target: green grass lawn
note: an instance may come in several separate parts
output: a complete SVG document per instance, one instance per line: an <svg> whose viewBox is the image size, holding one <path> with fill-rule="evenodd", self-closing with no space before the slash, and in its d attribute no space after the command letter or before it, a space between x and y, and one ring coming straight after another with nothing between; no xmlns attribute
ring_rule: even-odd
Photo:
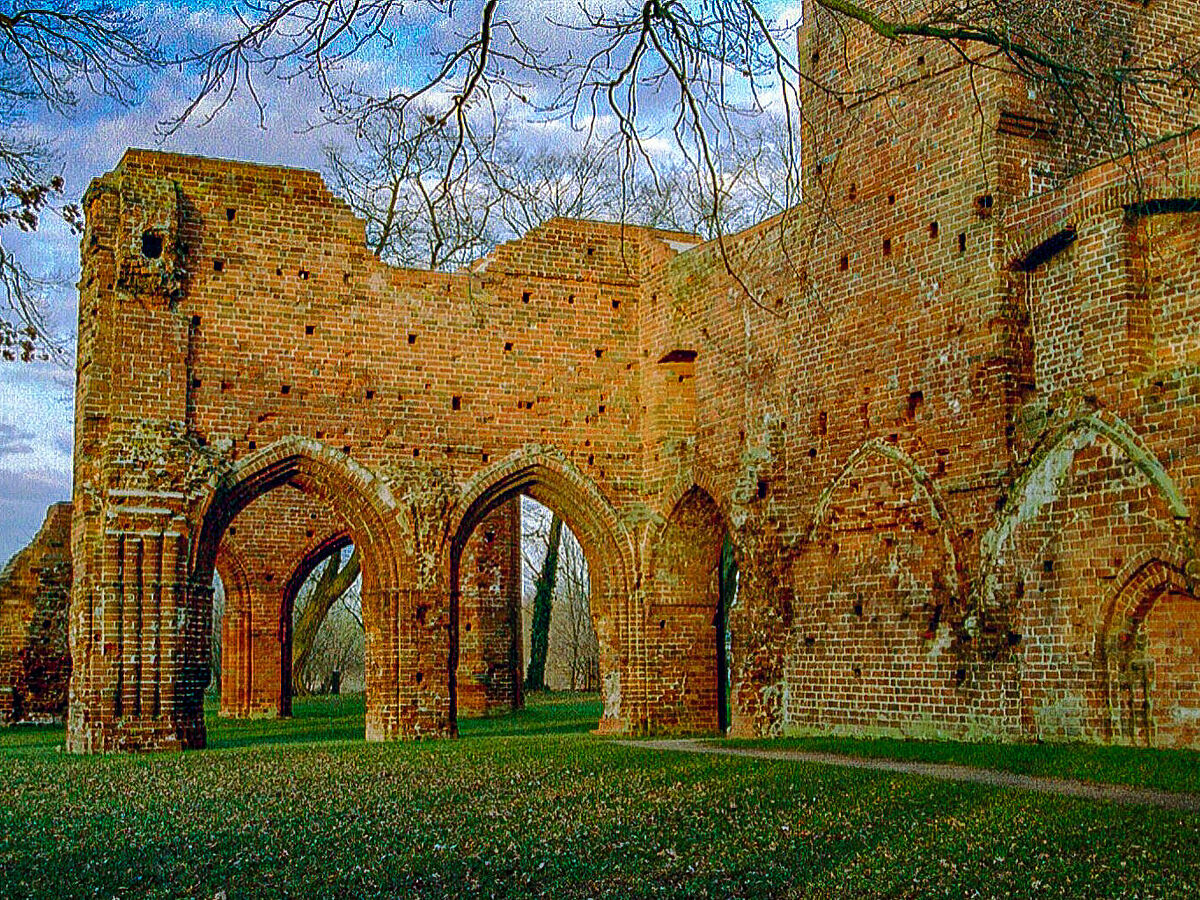
<svg viewBox="0 0 1200 900"><path fill-rule="evenodd" d="M0 897L467 897L1099 897L1200 897L1200 824L1194 816L876 773L772 761L662 753L617 745L589 734L600 712L594 698L536 698L515 716L462 722L462 740L391 744L363 743L360 698L298 702L292 721L227 722L210 716L210 750L182 754L72 758L60 752L62 729L0 730Z"/></svg>

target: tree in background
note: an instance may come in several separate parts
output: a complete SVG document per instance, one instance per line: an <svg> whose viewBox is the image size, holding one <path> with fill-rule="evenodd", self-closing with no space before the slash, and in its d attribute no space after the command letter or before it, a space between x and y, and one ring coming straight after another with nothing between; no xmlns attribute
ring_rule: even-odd
<svg viewBox="0 0 1200 900"><path fill-rule="evenodd" d="M75 231L82 231L82 215L78 205L64 201L65 182L58 172L58 147L34 128L33 117L46 111L69 118L85 96L99 96L127 105L136 96L140 72L167 64L140 13L111 3L74 0L46 0L35 5L5 3L0 11L0 360L41 360L61 349L47 332L43 314L44 293L53 283L32 273L5 239L15 229L25 232L37 231L45 213L57 214Z"/></svg>
<svg viewBox="0 0 1200 900"><path fill-rule="evenodd" d="M299 591L295 605L292 641L292 695L303 695L311 692L311 685L327 685L333 671L344 671L342 663L351 659L354 652L353 629L346 629L346 623L336 621L347 617L356 622L360 637L362 632L361 609L358 588L360 572L360 557L356 547L343 566L342 561L343 551L333 552L322 567L306 580ZM344 613L329 624L334 607L339 607ZM318 636L329 630L325 645L318 645Z"/></svg>
<svg viewBox="0 0 1200 900"><path fill-rule="evenodd" d="M533 612L531 628L531 647L525 685L527 691L546 690L545 673L549 642L551 618L559 565L559 554L563 524L558 514L552 514L543 555L535 585Z"/></svg>

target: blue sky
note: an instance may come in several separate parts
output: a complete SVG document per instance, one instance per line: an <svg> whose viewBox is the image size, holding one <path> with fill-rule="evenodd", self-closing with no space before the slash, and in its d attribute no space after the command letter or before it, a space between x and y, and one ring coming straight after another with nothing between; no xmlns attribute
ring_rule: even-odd
<svg viewBox="0 0 1200 900"><path fill-rule="evenodd" d="M345 142L345 136L329 128L306 131L322 101L314 85L300 78L284 83L264 77L257 85L266 101L266 121L261 128L257 110L242 95L205 126L190 125L164 138L157 125L183 108L196 82L174 70L144 78L136 103L128 107L89 99L69 115L38 109L30 127L56 143L69 198L79 198L91 180L113 168L127 147L146 147L317 169L321 169L325 145ZM70 498L74 363L0 364L0 565L29 541L43 520L48 504ZM35 236L4 233L5 245L16 249L32 271L56 277L64 286L47 297L46 315L55 332L68 337L73 334L77 298L73 287L78 276L78 241L59 220L48 216ZM412 79L411 61L434 41L453 39L453 33L417 15L421 4L405 4L408 17L391 47L379 46L356 62L355 76L362 80ZM173 42L197 44L232 27L228 4L209 0L168 0L138 4ZM576 4L559 0L523 0L519 3L502 3L501 11L537 24L549 15L561 21L578 16ZM797 4L768 0L760 5L767 12L795 20ZM543 25L526 30L534 43L552 42L558 38ZM468 17L477 15L477 2L460 5ZM540 126L544 135L561 125ZM598 0L622 5L625 0Z"/></svg>

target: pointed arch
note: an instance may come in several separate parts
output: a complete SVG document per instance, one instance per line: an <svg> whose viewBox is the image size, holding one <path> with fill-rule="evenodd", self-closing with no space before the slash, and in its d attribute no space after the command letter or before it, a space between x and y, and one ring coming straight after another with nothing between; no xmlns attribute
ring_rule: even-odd
<svg viewBox="0 0 1200 900"><path fill-rule="evenodd" d="M457 661L457 613L460 557L474 529L497 507L519 494L527 494L559 515L579 540L586 556L592 584L592 616L600 646L601 677L604 708L599 730L617 732L639 728L644 718L644 702L638 692L644 681L644 672L630 672L629 659L642 659L628 645L638 632L637 591L634 544L629 531L600 489L559 453L538 448L515 452L476 474L465 487L447 522L444 576L452 597L452 633L450 671L455 672ZM456 688L452 681L452 709Z"/></svg>

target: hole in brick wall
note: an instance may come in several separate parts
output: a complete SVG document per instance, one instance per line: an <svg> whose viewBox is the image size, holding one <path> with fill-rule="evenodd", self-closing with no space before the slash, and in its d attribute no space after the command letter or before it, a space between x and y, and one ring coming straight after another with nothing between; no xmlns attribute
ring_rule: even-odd
<svg viewBox="0 0 1200 900"><path fill-rule="evenodd" d="M1013 594L1014 598L1019 599L1023 598L1025 594L1025 583L1022 577L1018 576L1014 585L1014 589Z"/></svg>
<svg viewBox="0 0 1200 900"><path fill-rule="evenodd" d="M852 668L853 677L858 678L862 677L862 667L857 665Z"/></svg>
<svg viewBox="0 0 1200 900"><path fill-rule="evenodd" d="M806 646L814 646L816 639L814 635L806 635L804 638L804 642Z"/></svg>
<svg viewBox="0 0 1200 900"><path fill-rule="evenodd" d="M815 166L815 171L817 175L821 175L823 172L823 165L821 162L817 162Z"/></svg>
<svg viewBox="0 0 1200 900"><path fill-rule="evenodd" d="M659 625L660 630L665 629L666 624L666 620L660 620Z"/></svg>
<svg viewBox="0 0 1200 900"><path fill-rule="evenodd" d="M893 206L896 204L897 200L896 194L893 192L888 194L887 201L889 206Z"/></svg>
<svg viewBox="0 0 1200 900"><path fill-rule="evenodd" d="M277 266L276 271L276 275L278 276L282 276L283 272L282 268Z"/></svg>
<svg viewBox="0 0 1200 900"><path fill-rule="evenodd" d="M932 221L929 226L929 235L930 239L938 239L940 227L938 221Z"/></svg>
<svg viewBox="0 0 1200 900"><path fill-rule="evenodd" d="M489 459L489 454L485 452L481 454L481 460L484 464L488 463Z"/></svg>
<svg viewBox="0 0 1200 900"><path fill-rule="evenodd" d="M908 421L912 421L923 404L924 400L923 392L918 390L910 393L907 400L905 416Z"/></svg>
<svg viewBox="0 0 1200 900"><path fill-rule="evenodd" d="M967 246L967 235L964 233L960 233L958 237L958 249L960 254L966 252Z"/></svg>
<svg viewBox="0 0 1200 900"><path fill-rule="evenodd" d="M815 459L817 456L817 450L814 448L810 448L808 452L809 459Z"/></svg>
<svg viewBox="0 0 1200 900"><path fill-rule="evenodd" d="M191 326L194 328L199 328L201 324L201 317L198 315L193 315L191 318Z"/></svg>
<svg viewBox="0 0 1200 900"><path fill-rule="evenodd" d="M342 452L348 456L351 452L351 445L343 445Z"/></svg>
<svg viewBox="0 0 1200 900"><path fill-rule="evenodd" d="M191 384L194 389L201 387L201 379L197 377L192 377Z"/></svg>
<svg viewBox="0 0 1200 900"><path fill-rule="evenodd" d="M461 409L461 397L456 395L451 397L451 404L452 410L456 411Z"/></svg>
<svg viewBox="0 0 1200 900"><path fill-rule="evenodd" d="M504 347L504 352L511 352L513 349L513 342L505 342Z"/></svg>
<svg viewBox="0 0 1200 900"><path fill-rule="evenodd" d="M588 247L586 253L587 257L592 257L594 254L594 247Z"/></svg>
<svg viewBox="0 0 1200 900"><path fill-rule="evenodd" d="M848 271L849 267L849 259L847 254L843 254L839 261L839 271L844 272Z"/></svg>
<svg viewBox="0 0 1200 900"><path fill-rule="evenodd" d="M469 623L465 623L465 631L469 633L472 629L472 623L467 622Z"/></svg>
<svg viewBox="0 0 1200 900"><path fill-rule="evenodd" d="M820 51L813 51L810 58L811 64L815 65L819 64L820 60Z"/></svg>
<svg viewBox="0 0 1200 900"><path fill-rule="evenodd" d="M315 532L312 528L306 530L306 538L312 538L315 536Z"/></svg>
<svg viewBox="0 0 1200 900"><path fill-rule="evenodd" d="M828 415L826 411L820 411L818 415L817 427L817 431L820 436L824 436L827 434L828 424Z"/></svg>
<svg viewBox="0 0 1200 900"><path fill-rule="evenodd" d="M884 256L890 256L892 252L892 242L890 238L886 238L883 240L882 251Z"/></svg>
<svg viewBox="0 0 1200 900"><path fill-rule="evenodd" d="M222 380L220 389L223 393L231 389L232 386L230 382Z"/></svg>
<svg viewBox="0 0 1200 900"><path fill-rule="evenodd" d="M531 298L531 291L524 291L521 298L523 303L529 303Z"/></svg>
<svg viewBox="0 0 1200 900"><path fill-rule="evenodd" d="M228 530L228 534L231 536L235 536L237 532L236 526L231 526Z"/></svg>
<svg viewBox="0 0 1200 900"><path fill-rule="evenodd" d="M593 465L594 463L594 454L589 454L587 460L588 465Z"/></svg>
<svg viewBox="0 0 1200 900"><path fill-rule="evenodd" d="M290 385L286 384L282 384L280 390L281 395L288 395L291 389Z"/></svg>
<svg viewBox="0 0 1200 900"><path fill-rule="evenodd" d="M613 300L611 305L613 310L619 310L620 306L620 300Z"/></svg>
<svg viewBox="0 0 1200 900"><path fill-rule="evenodd" d="M236 208L226 208L225 214L228 222L234 222L236 215Z"/></svg>
<svg viewBox="0 0 1200 900"><path fill-rule="evenodd" d="M1054 569L1054 561L1051 559L1047 559L1043 561L1043 572L1047 574L1053 573Z"/></svg>
<svg viewBox="0 0 1200 900"><path fill-rule="evenodd" d="M317 430L316 435L318 440L326 438L326 432L322 430Z"/></svg>
<svg viewBox="0 0 1200 900"><path fill-rule="evenodd" d="M415 676L415 680L418 684L422 683L423 679L423 672L417 672ZM424 608L419 610L418 620L424 623Z"/></svg>
<svg viewBox="0 0 1200 900"><path fill-rule="evenodd" d="M598 411L601 415L602 414L606 411L606 405L602 404L601 403L598 407Z"/></svg>
<svg viewBox="0 0 1200 900"><path fill-rule="evenodd" d="M257 446L256 441L252 440L248 442L248 446L250 450L255 450Z"/></svg>
<svg viewBox="0 0 1200 900"><path fill-rule="evenodd" d="M311 336L315 334L315 325L305 325L305 335Z"/></svg>
<svg viewBox="0 0 1200 900"><path fill-rule="evenodd" d="M944 475L946 471L946 465L944 460L940 459L936 462L935 475Z"/></svg>
<svg viewBox="0 0 1200 900"><path fill-rule="evenodd" d="M419 457L420 453L420 452L419 448L415 447L414 447L412 451L412 455L414 458Z"/></svg>
<svg viewBox="0 0 1200 900"><path fill-rule="evenodd" d="M153 231L148 231L143 233L141 244L141 250L144 257L148 259L157 259L161 258L163 251L163 236Z"/></svg>
<svg viewBox="0 0 1200 900"><path fill-rule="evenodd" d="M1016 646L1021 642L1023 638L1021 634L1009 630L1006 635L1007 642L1011 646Z"/></svg>
<svg viewBox="0 0 1200 900"><path fill-rule="evenodd" d="M990 215L994 206L994 197L989 194L985 194L976 197L974 201L974 209L976 214L981 217L986 217Z"/></svg>
<svg viewBox="0 0 1200 900"><path fill-rule="evenodd" d="M415 344L417 337L414 333L409 333L407 336L407 344L411 345Z"/></svg>
<svg viewBox="0 0 1200 900"><path fill-rule="evenodd" d="M365 397L368 401L375 397L375 391L371 389L367 389L365 392Z"/></svg>
<svg viewBox="0 0 1200 900"><path fill-rule="evenodd" d="M223 272L225 263L223 259L214 259L213 264L213 270L216 272Z"/></svg>
<svg viewBox="0 0 1200 900"><path fill-rule="evenodd" d="M857 199L858 190L856 184L851 184L849 190L849 199L853 201Z"/></svg>
<svg viewBox="0 0 1200 900"><path fill-rule="evenodd" d="M595 358L600 359L603 355L604 351L602 348L598 348L594 350Z"/></svg>
<svg viewBox="0 0 1200 900"><path fill-rule="evenodd" d="M300 280L308 280L310 273L304 269L300 269L298 273Z"/></svg>
<svg viewBox="0 0 1200 900"><path fill-rule="evenodd" d="M574 303L575 301L575 295L573 294L569 294L571 295L568 295L567 301L569 305Z"/></svg>
<svg viewBox="0 0 1200 900"><path fill-rule="evenodd" d="M495 536L495 532L492 530L487 530L484 535L485 541L490 544L490 543L494 542Z"/></svg>
<svg viewBox="0 0 1200 900"><path fill-rule="evenodd" d="M757 497L760 499L766 499L768 492L768 481L759 479L757 483Z"/></svg>
<svg viewBox="0 0 1200 900"><path fill-rule="evenodd" d="M966 669L959 667L954 674L954 682L956 686L962 686L966 680Z"/></svg>
<svg viewBox="0 0 1200 900"><path fill-rule="evenodd" d="M917 57L917 66L924 66L926 63L926 57L922 55Z"/></svg>
<svg viewBox="0 0 1200 900"><path fill-rule="evenodd" d="M861 601L859 601L854 603L853 608L854 615L861 618L863 615L863 605Z"/></svg>

